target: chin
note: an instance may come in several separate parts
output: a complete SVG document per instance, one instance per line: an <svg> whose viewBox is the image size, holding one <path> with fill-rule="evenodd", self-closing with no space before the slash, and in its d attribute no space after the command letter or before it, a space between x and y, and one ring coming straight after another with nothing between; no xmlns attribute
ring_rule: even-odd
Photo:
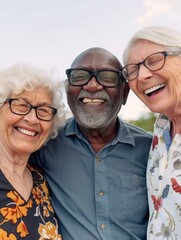
<svg viewBox="0 0 181 240"><path fill-rule="evenodd" d="M105 127L101 124L94 123L90 122L92 123L85 122L87 123L80 123L80 125L87 129L99 129L103 127Z"/></svg>

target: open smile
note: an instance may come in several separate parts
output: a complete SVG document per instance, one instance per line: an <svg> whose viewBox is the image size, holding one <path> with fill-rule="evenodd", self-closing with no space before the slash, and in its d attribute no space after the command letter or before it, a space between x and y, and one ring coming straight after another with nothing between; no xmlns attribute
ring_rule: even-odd
<svg viewBox="0 0 181 240"><path fill-rule="evenodd" d="M83 104L93 104L98 105L103 103L106 101L103 99L96 99L98 98L93 99L89 98L84 98L80 99Z"/></svg>
<svg viewBox="0 0 181 240"><path fill-rule="evenodd" d="M20 132L26 135L30 136L34 136L38 133L37 132L31 131L23 128L17 127L16 129Z"/></svg>
<svg viewBox="0 0 181 240"><path fill-rule="evenodd" d="M145 95L150 96L154 93L156 93L163 89L166 85L166 83L162 83L162 84L157 85L146 90L144 92Z"/></svg>

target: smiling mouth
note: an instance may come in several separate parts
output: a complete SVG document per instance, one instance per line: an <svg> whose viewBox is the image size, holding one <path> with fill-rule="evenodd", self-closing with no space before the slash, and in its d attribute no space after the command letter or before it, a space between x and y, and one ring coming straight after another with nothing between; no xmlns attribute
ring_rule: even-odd
<svg viewBox="0 0 181 240"><path fill-rule="evenodd" d="M98 105L103 103L106 101L103 99L95 99L97 98L93 99L87 98L84 98L80 99L83 104L93 104Z"/></svg>
<svg viewBox="0 0 181 240"><path fill-rule="evenodd" d="M160 84L156 86L150 88L144 91L144 94L148 96L150 96L154 93L156 93L163 89L166 85L166 83L162 83L164 84Z"/></svg>
<svg viewBox="0 0 181 240"><path fill-rule="evenodd" d="M20 128L16 128L18 131L26 135L30 136L34 136L38 133L31 131L30 131L26 129Z"/></svg>

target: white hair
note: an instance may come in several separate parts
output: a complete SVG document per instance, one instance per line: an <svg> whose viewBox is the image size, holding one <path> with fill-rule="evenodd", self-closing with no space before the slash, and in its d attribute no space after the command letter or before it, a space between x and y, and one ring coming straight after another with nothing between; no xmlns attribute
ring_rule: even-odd
<svg viewBox="0 0 181 240"><path fill-rule="evenodd" d="M18 63L8 68L4 69L0 69L0 108L6 99L10 97L11 94L15 94L17 95L21 93L25 90L29 91L33 91L37 87L42 86L47 88L51 92L53 99L52 106L58 110L57 113L53 119L53 124L52 129L50 134L50 138L56 137L58 132L58 128L64 125L65 119L65 115L64 104L62 100L62 84L59 78L54 69L45 71L46 70L31 65Z"/></svg>
<svg viewBox="0 0 181 240"><path fill-rule="evenodd" d="M128 62L128 58L129 52L131 48L137 40L147 40L160 45L161 46L162 46L168 51L176 51L181 50L181 33L172 28L160 26L151 26L142 29L135 33L129 41L123 53L123 60L124 64L127 64Z"/></svg>

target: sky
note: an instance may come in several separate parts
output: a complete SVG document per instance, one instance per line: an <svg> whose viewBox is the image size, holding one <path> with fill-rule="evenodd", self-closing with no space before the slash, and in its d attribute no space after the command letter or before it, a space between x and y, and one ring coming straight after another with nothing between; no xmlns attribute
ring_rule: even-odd
<svg viewBox="0 0 181 240"><path fill-rule="evenodd" d="M115 54L122 63L122 55L127 42L136 31L143 27L154 25L159 25L171 27L177 30L181 31L181 0L127 0L125 1L117 0L30 0L0 0L0 68L8 66L18 62L24 62L39 66L47 69L52 68L57 68L62 82L66 78L65 69L69 68L75 57L83 51L91 47L103 47ZM127 104L123 106L119 114L124 120L135 120L142 116L145 116L149 111L131 91L128 98ZM65 105L67 99L64 97Z"/></svg>

